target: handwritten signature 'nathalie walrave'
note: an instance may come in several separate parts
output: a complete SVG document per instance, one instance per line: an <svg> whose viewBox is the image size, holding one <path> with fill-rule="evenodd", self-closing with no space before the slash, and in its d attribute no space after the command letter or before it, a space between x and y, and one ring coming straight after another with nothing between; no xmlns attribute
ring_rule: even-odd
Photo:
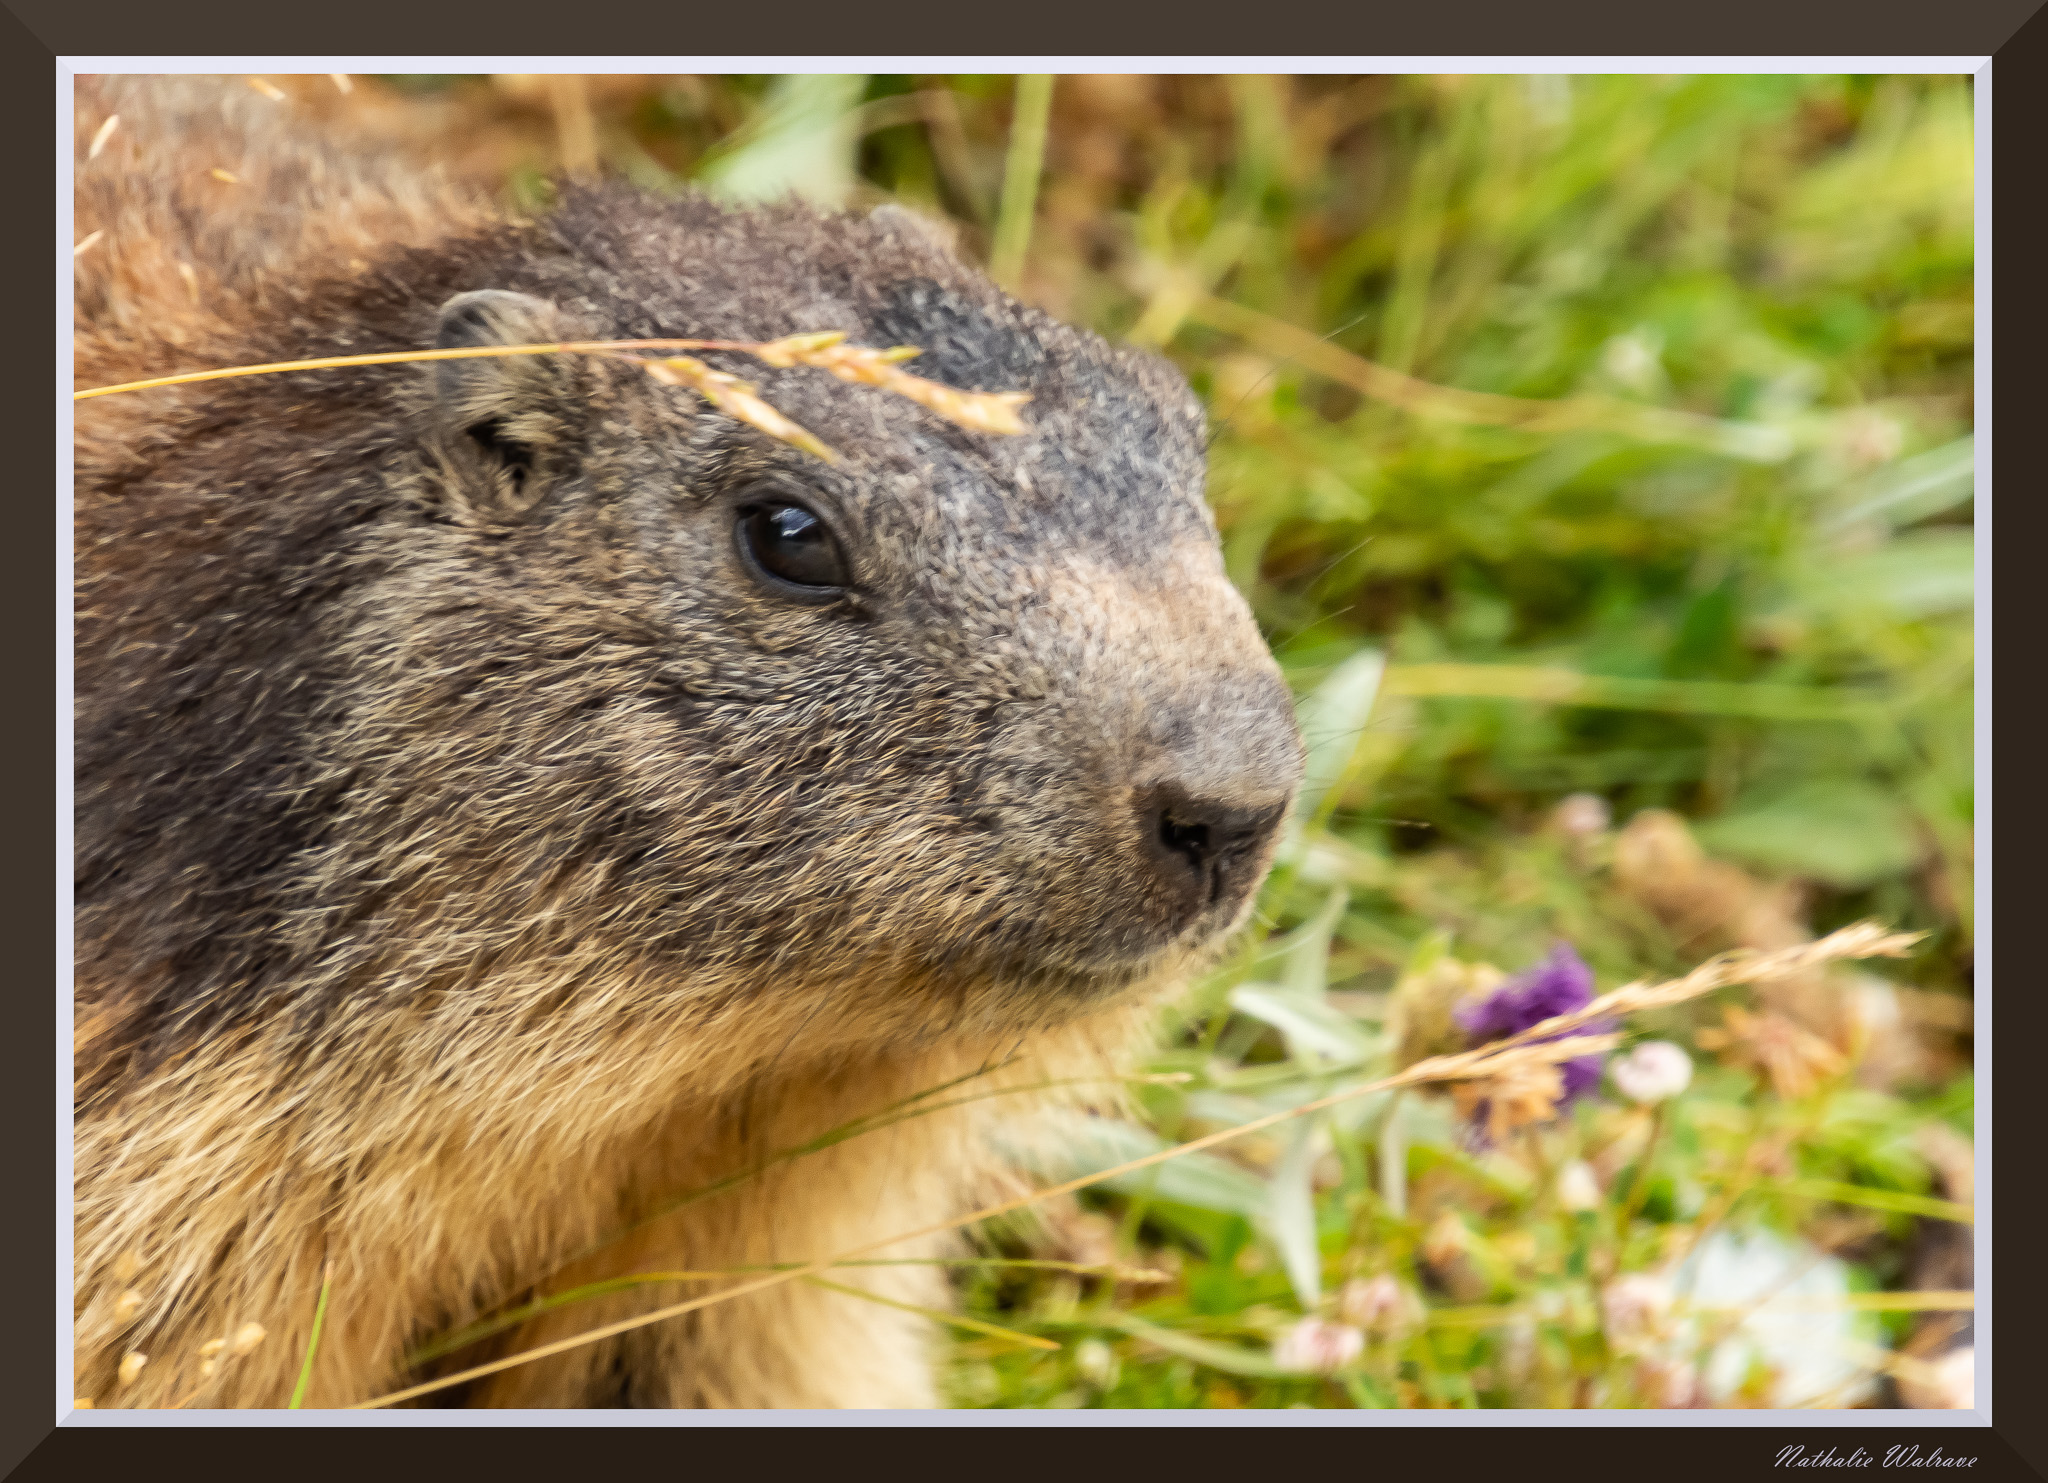
<svg viewBox="0 0 2048 1483"><path fill-rule="evenodd" d="M1824 1468L1908 1467L1917 1468L1971 1468L1978 1459L1973 1455L1950 1455L1938 1446L1926 1452L1917 1444L1899 1444L1888 1447L1880 1456L1858 1446L1845 1455L1832 1445L1817 1453L1796 1444L1784 1447L1777 1454L1774 1465L1779 1467Z"/></svg>

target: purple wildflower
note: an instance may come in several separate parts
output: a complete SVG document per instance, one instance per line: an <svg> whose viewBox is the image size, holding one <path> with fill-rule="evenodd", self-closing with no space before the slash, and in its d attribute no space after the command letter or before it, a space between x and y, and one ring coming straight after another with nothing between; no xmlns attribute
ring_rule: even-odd
<svg viewBox="0 0 2048 1483"><path fill-rule="evenodd" d="M1521 1032L1547 1019L1585 1007L1593 999L1593 973L1570 945L1560 940L1542 963L1512 978L1476 1004L1456 1012L1457 1021L1475 1043L1484 1043ZM1591 1054L1564 1062L1559 1066L1562 1082L1561 1109L1594 1089L1600 1081L1604 1057ZM1593 1035L1614 1029L1612 1021L1595 1021L1568 1033ZM1486 1107L1481 1103L1478 1121L1483 1124Z"/></svg>

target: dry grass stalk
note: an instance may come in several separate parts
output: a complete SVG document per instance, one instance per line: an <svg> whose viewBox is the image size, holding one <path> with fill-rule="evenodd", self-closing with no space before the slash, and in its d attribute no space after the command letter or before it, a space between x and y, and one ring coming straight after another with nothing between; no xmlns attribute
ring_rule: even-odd
<svg viewBox="0 0 2048 1483"><path fill-rule="evenodd" d="M887 1297L861 1288L839 1283L813 1275L805 1280L817 1287L924 1317L930 1320L1005 1341L1023 1347L1046 1351L1056 1351L1061 1347L1057 1342L999 1326L984 1320Z"/></svg>
<svg viewBox="0 0 2048 1483"><path fill-rule="evenodd" d="M632 340L540 343L515 346L491 346L393 352L315 358L181 373L74 391L73 400L79 401L132 392L265 374L474 358L561 353L611 354L632 349L682 350L748 349L743 343L699 339Z"/></svg>
<svg viewBox="0 0 2048 1483"><path fill-rule="evenodd" d="M637 1287L717 1281L794 1268L798 1262L696 1270L661 1270L633 1273L569 1289L488 1316L412 1351L407 1357L408 1365L423 1365L521 1324L537 1316L578 1302ZM1062 1272L1136 1286L1158 1286L1171 1280L1171 1275L1161 1269L1126 1266L1111 1258L1100 1261L1075 1261L1039 1258L936 1257L846 1261L835 1264L838 1268L920 1266L1012 1268ZM850 1290L856 1296L891 1304L864 1290Z"/></svg>
<svg viewBox="0 0 2048 1483"><path fill-rule="evenodd" d="M1543 1021L1501 1044L1520 1044L1581 1027L1604 1018L1627 1015L1684 1002L1723 987L1789 978L1830 962L1878 957L1904 957L1926 933L1895 933L1872 921L1847 926L1821 939L1770 952L1739 950L1719 955L1679 979L1657 984L1629 984L1603 995L1581 1009Z"/></svg>
<svg viewBox="0 0 2048 1483"><path fill-rule="evenodd" d="M97 158L112 136L120 122L120 114L110 114L95 133L89 146L87 157L89 161Z"/></svg>
<svg viewBox="0 0 2048 1483"><path fill-rule="evenodd" d="M1354 389L1365 396L1417 415L1476 425L1509 427L1534 432L1557 432L1591 428L1610 429L1646 439L1715 448L1742 457L1775 463L1793 452L1790 439L1779 429L1759 424L1731 422L1605 396L1583 394L1557 400L1532 399L1438 385L1362 358L1295 325L1204 292L1198 283L1182 286L1186 317L1241 338L1268 353Z"/></svg>
<svg viewBox="0 0 2048 1483"><path fill-rule="evenodd" d="M283 91L263 78L249 75L246 80L250 88L273 102L284 102L287 96Z"/></svg>
<svg viewBox="0 0 2048 1483"><path fill-rule="evenodd" d="M208 172L213 179L232 186L241 184L240 176L222 167L211 167Z"/></svg>
<svg viewBox="0 0 2048 1483"><path fill-rule="evenodd" d="M1113 1077L1058 1078L976 1091L949 1101L931 1100L974 1080L1006 1068L1008 1061L999 1062L832 1129L807 1142L778 1151L733 1174L685 1192L631 1225L614 1230L566 1258L543 1282L559 1277L575 1264L702 1201L737 1186L777 1166L907 1121L998 1097L1024 1095L1069 1087L1117 1083L1177 1086L1195 1080L1190 1072L1132 1074ZM484 1314L465 1328L433 1337L408 1355L407 1364L415 1365L460 1348L504 1327L507 1313L531 1314L553 1304L552 1298L515 1310L503 1307ZM997 1265L1041 1266L1141 1285L1166 1279L1164 1273L1118 1266L1105 1270L1100 1262L1071 1262L1001 1259ZM742 1276L767 1268L662 1274L662 1280L710 1280ZM991 1264L986 1259L934 1259L950 1265ZM839 1266L896 1265L900 1262L847 1261Z"/></svg>
<svg viewBox="0 0 2048 1483"><path fill-rule="evenodd" d="M399 352L320 358L183 373L73 392L74 402L115 394L263 374L457 359L556 353L603 354L630 361L664 384L689 387L725 413L831 464L839 456L819 439L760 398L752 384L683 353L648 359L623 353L636 350L727 351L751 355L773 367L811 366L852 383L873 386L901 396L970 431L1012 436L1026 431L1017 409L1030 397L1020 392L967 392L901 371L898 363L922 352L911 346L883 349L846 345L843 331L798 334L767 342L682 339L588 341ZM234 183L228 171L215 169L213 176ZM197 301L196 280L187 280ZM92 244L89 237L74 253Z"/></svg>
<svg viewBox="0 0 2048 1483"><path fill-rule="evenodd" d="M329 77L339 92L345 95L352 93L354 85L350 76L345 73L330 73Z"/></svg>
<svg viewBox="0 0 2048 1483"><path fill-rule="evenodd" d="M1515 1035L1461 1053L1427 1058L1396 1074L1344 1090L1117 1165L916 1230L898 1234L696 1298L689 1299L353 1405L351 1409L381 1408L785 1283L814 1277L871 1252L960 1229L1304 1116L1371 1093L1422 1083L1497 1079L1611 1049L1620 1041L1615 1034L1569 1035L1594 1021L1683 1002L1734 984L1763 982L1803 972L1828 961L1902 955L1926 934L1893 934L1878 924L1865 921L1810 943L1770 953L1732 952L1713 959L1681 978L1659 984L1630 984L1600 997L1580 1010L1551 1018Z"/></svg>
<svg viewBox="0 0 2048 1483"><path fill-rule="evenodd" d="M1945 1312L1974 1311L1977 1297L1973 1291L1944 1289L1900 1292L1855 1292L1818 1296L1774 1297L1767 1300L1775 1312ZM1752 1311L1753 1304L1704 1304L1681 1302L1676 1306L1684 1312L1706 1314Z"/></svg>
<svg viewBox="0 0 2048 1483"><path fill-rule="evenodd" d="M102 240L105 234L103 229L96 229L80 241L73 247L73 257L77 258Z"/></svg>

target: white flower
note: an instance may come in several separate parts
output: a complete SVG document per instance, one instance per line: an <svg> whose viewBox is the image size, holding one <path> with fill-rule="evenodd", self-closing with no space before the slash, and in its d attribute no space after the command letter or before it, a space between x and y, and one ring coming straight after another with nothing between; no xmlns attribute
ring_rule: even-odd
<svg viewBox="0 0 2048 1483"><path fill-rule="evenodd" d="M1556 1190L1559 1203L1566 1210L1572 1212L1585 1212L1598 1208L1602 1199L1602 1192L1595 1172L1585 1161L1575 1159L1564 1165L1557 1175Z"/></svg>
<svg viewBox="0 0 2048 1483"><path fill-rule="evenodd" d="M1368 1332L1388 1333L1414 1325L1422 1316L1422 1305L1414 1293L1389 1274L1381 1274L1372 1278L1355 1280L1345 1284L1338 1297L1338 1315L1343 1322Z"/></svg>
<svg viewBox="0 0 2048 1483"><path fill-rule="evenodd" d="M1630 390L1646 395L1655 391L1663 380L1664 370L1662 361L1663 335L1653 328L1645 326L1609 340L1603 349L1602 364L1607 373Z"/></svg>
<svg viewBox="0 0 2048 1483"><path fill-rule="evenodd" d="M1626 1349L1654 1336L1670 1311L1674 1298L1670 1283L1664 1278L1648 1273L1633 1273L1619 1276L1608 1283L1600 1294L1603 1322L1609 1342L1618 1349Z"/></svg>
<svg viewBox="0 0 2048 1483"><path fill-rule="evenodd" d="M1364 1336L1358 1328L1311 1317L1302 1320L1284 1333L1273 1345L1273 1360L1282 1368L1296 1373L1329 1374L1358 1357L1364 1346Z"/></svg>
<svg viewBox="0 0 2048 1483"><path fill-rule="evenodd" d="M1575 793L1561 800L1555 808L1553 818L1558 828L1572 836L1587 836L1600 834L1608 829L1611 823L1611 811L1606 800L1597 795L1586 793Z"/></svg>
<svg viewBox="0 0 2048 1483"><path fill-rule="evenodd" d="M1114 1387L1119 1368L1116 1357L1108 1345L1099 1339L1092 1338L1082 1342L1075 1351L1075 1365L1078 1372L1093 1385L1103 1389Z"/></svg>
<svg viewBox="0 0 2048 1483"><path fill-rule="evenodd" d="M1759 1399L1771 1406L1791 1405L1825 1394L1831 1406L1851 1407L1874 1390L1871 1372L1861 1367L1854 1350L1877 1339L1872 1315L1849 1310L1850 1271L1846 1264L1800 1238L1786 1239L1763 1227L1718 1228L1693 1248L1672 1276L1693 1306L1710 1316L1706 1325L1718 1337L1699 1363L1707 1403L1728 1405L1760 1370L1776 1377ZM1739 1320L1730 1331L1727 1319Z"/></svg>
<svg viewBox="0 0 2048 1483"><path fill-rule="evenodd" d="M1678 1095L1690 1084L1692 1061L1681 1047L1666 1041L1644 1041L1611 1063L1611 1073L1616 1086L1631 1100L1644 1104L1662 1102Z"/></svg>

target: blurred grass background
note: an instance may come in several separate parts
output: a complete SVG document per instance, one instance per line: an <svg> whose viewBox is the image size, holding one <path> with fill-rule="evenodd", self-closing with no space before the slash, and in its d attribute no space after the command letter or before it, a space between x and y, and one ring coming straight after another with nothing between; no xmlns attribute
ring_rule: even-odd
<svg viewBox="0 0 2048 1483"><path fill-rule="evenodd" d="M1412 1060L1450 994L1572 943L1605 987L1682 970L1726 946L1778 946L1867 915L1931 935L1909 963L1818 975L1757 998L1748 1022L1708 1005L1652 1027L1698 1062L1686 1094L1652 1109L1608 1089L1511 1148L1476 1151L1441 1100L1368 1098L1283 1138L1187 1159L981 1239L987 1253L1121 1262L1152 1275L1124 1281L992 1266L964 1280L967 1312L1060 1343L1055 1353L966 1336L948 1361L952 1398L968 1406L1953 1404L1969 1317L1914 1295L1969 1287L1967 1226L1933 1217L1970 1200L1972 805L1972 102L1967 77L1827 76L788 76L286 78L295 106L351 118L539 213L562 176L617 175L655 191L911 205L1029 302L1177 361L1212 412L1212 496L1230 565L1300 697L1313 759L1305 804L1246 947L1174 1016L1139 1108L1076 1128L1068 1173L1256 1115ZM1318 1334L1338 1352L1303 1364Z"/></svg>

